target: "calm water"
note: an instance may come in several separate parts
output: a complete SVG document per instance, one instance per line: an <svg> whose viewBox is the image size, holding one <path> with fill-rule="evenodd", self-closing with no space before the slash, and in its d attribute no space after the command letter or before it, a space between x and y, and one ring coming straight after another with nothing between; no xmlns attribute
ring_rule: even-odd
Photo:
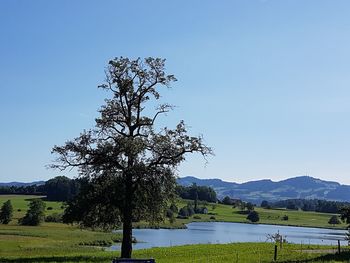
<svg viewBox="0 0 350 263"><path fill-rule="evenodd" d="M335 245L338 239L345 245L347 241L345 241L345 230L339 230L314 228L283 226L256 224L228 223L218 222L195 222L187 225L188 229L133 229L133 235L140 242L133 245L134 249L139 249L155 247L164 247L189 244L208 244L240 242L265 242L267 239L267 235L277 233L277 231L284 236L286 236L286 240L293 243ZM115 250L120 249L120 245L113 245L110 249Z"/></svg>

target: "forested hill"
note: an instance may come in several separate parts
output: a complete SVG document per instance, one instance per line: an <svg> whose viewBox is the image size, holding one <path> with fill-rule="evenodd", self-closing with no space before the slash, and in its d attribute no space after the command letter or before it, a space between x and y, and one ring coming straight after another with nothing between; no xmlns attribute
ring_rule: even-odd
<svg viewBox="0 0 350 263"><path fill-rule="evenodd" d="M237 198L259 204L262 200L273 201L292 199L321 199L350 202L350 185L342 185L336 182L326 181L307 176L303 176L291 178L284 180L275 182L271 180L265 180L251 181L244 183L240 183L226 182L219 179L201 179L189 176L185 177L179 178L177 182L181 185L187 186L195 183L200 186L211 186L216 192L219 199L229 195L232 198Z"/></svg>

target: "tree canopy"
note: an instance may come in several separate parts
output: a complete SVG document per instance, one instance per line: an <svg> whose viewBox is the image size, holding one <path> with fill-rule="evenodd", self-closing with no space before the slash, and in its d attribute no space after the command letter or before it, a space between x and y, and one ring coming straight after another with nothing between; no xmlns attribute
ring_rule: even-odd
<svg viewBox="0 0 350 263"><path fill-rule="evenodd" d="M123 235L121 257L131 258L132 246L132 219L139 216L148 221L160 221L165 214L167 205L174 195L176 168L185 158L185 154L189 153L198 152L205 156L212 153L211 149L204 144L201 136L189 136L184 121L180 121L173 130L167 127L156 129L156 123L159 117L173 109L172 105L165 103L160 103L153 111L151 107L159 100L161 88L168 87L177 79L173 76L165 73L165 59L151 58L131 60L127 58L119 57L110 61L106 70L106 81L99 87L111 94L99 111L100 115L96 120L96 124L93 129L83 131L80 136L67 142L62 146L54 146L53 151L58 157L52 167L62 170L69 168L77 167L81 177L86 178L86 186L80 193L86 192L85 196L80 194L68 204L66 220L73 220L86 225L83 215L90 215L93 219L88 225L94 224L108 226L119 222L123 222ZM79 219L75 210L83 202L89 203L84 212Z"/></svg>
<svg viewBox="0 0 350 263"><path fill-rule="evenodd" d="M13 208L10 200L7 200L2 206L0 210L0 223L4 224L8 224L12 219L13 213Z"/></svg>

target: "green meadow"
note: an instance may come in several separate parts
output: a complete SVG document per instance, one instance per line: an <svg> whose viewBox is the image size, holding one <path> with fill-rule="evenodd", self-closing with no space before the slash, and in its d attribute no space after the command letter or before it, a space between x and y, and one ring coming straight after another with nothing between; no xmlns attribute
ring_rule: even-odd
<svg viewBox="0 0 350 263"><path fill-rule="evenodd" d="M259 213L260 219L259 224L263 224L286 225L293 226L316 227L323 228L346 229L347 225L343 223L336 225L332 225L328 224L328 220L333 214L326 213L310 212L281 209L267 209L256 207L255 210ZM160 224L160 227L167 228L179 228L184 227L185 224L192 222L208 222L212 221L229 222L250 223L246 218L248 214L244 214L239 208L233 208L229 205L215 204L209 204L205 206L208 208L208 214L199 214L200 219L196 219L192 217L188 219L176 219L175 223L171 224L167 221ZM189 202L185 200L179 200L177 203L178 209L184 206ZM137 223L135 227L147 227L147 223ZM283 220L284 215L288 215L288 220Z"/></svg>
<svg viewBox="0 0 350 263"><path fill-rule="evenodd" d="M0 225L0 262L111 262L112 258L119 256L119 251L113 252L104 251L103 246L107 246L121 238L118 234L80 229L76 226L57 223L44 223L39 226L19 226L16 221L25 214L31 198L39 198L35 196L10 196L0 196L0 205L7 200L10 199L14 208L14 217L10 225ZM134 256L140 258L155 258L157 263L188 262L272 262L274 243L236 243L222 245L194 245L165 248L158 248L134 251ZM287 244L279 251L278 262L343 262L350 254L334 255L333 248L325 246L304 246ZM260 215L261 223L298 225L303 226L332 227L327 222L331 215L327 214L297 211L275 210L268 210L256 208ZM239 210L229 206L208 204L209 213L216 215L199 215L202 219L177 219L173 225L166 221L160 226L169 227L181 227L191 221L214 221L209 217L214 216L216 221L235 222L247 222L244 215L240 214ZM59 213L63 211L61 202L46 202L46 206L53 209L46 210L46 214ZM280 218L285 214L289 216L289 221L284 221ZM186 204L186 201L182 200L178 202L179 207ZM139 223L135 226L141 227L144 223ZM345 227L345 224L337 227Z"/></svg>

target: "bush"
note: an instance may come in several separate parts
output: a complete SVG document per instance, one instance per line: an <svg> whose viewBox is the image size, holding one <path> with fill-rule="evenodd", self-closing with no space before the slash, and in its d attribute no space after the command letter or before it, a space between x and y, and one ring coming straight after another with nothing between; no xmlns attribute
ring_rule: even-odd
<svg viewBox="0 0 350 263"><path fill-rule="evenodd" d="M18 213L19 212L23 211L21 209L17 209Z"/></svg>
<svg viewBox="0 0 350 263"><path fill-rule="evenodd" d="M284 215L282 218L282 220L286 221L290 220L289 219L288 215Z"/></svg>
<svg viewBox="0 0 350 263"><path fill-rule="evenodd" d="M41 200L43 199L34 199L30 202L29 207L29 208L25 216L19 220L19 222L21 225L25 225L36 226L40 224L44 219L45 203Z"/></svg>
<svg viewBox="0 0 350 263"><path fill-rule="evenodd" d="M167 209L166 213L166 217L169 218L174 217L174 213L171 209Z"/></svg>
<svg viewBox="0 0 350 263"><path fill-rule="evenodd" d="M4 224L8 224L12 219L13 213L13 208L10 200L7 200L2 206L0 212L0 223Z"/></svg>
<svg viewBox="0 0 350 263"><path fill-rule="evenodd" d="M192 218L197 219L201 219L201 217L197 215L196 215Z"/></svg>
<svg viewBox="0 0 350 263"><path fill-rule="evenodd" d="M256 211L252 211L248 214L247 218L249 221L254 222L258 222L260 218L259 219L259 215Z"/></svg>
<svg viewBox="0 0 350 263"><path fill-rule="evenodd" d="M269 205L268 201L264 200L263 200L260 206L263 208L267 208Z"/></svg>
<svg viewBox="0 0 350 263"><path fill-rule="evenodd" d="M171 204L169 208L172 212L177 213L178 213L178 208L175 204Z"/></svg>
<svg viewBox="0 0 350 263"><path fill-rule="evenodd" d="M54 213L45 217L45 222L53 222L58 223L62 222L62 214L56 213Z"/></svg>
<svg viewBox="0 0 350 263"><path fill-rule="evenodd" d="M335 225L336 224L340 224L341 223L338 217L339 216L334 215L332 216L331 216L328 222L330 224Z"/></svg>
<svg viewBox="0 0 350 263"><path fill-rule="evenodd" d="M189 215L189 213L187 207L184 207L180 209L178 215L184 217L188 217Z"/></svg>
<svg viewBox="0 0 350 263"><path fill-rule="evenodd" d="M177 218L180 219L187 219L190 217L186 216L178 215Z"/></svg>
<svg viewBox="0 0 350 263"><path fill-rule="evenodd" d="M213 216L211 216L210 218L211 220L215 220L217 219Z"/></svg>
<svg viewBox="0 0 350 263"><path fill-rule="evenodd" d="M47 210L53 210L53 208L51 207L47 207Z"/></svg>

